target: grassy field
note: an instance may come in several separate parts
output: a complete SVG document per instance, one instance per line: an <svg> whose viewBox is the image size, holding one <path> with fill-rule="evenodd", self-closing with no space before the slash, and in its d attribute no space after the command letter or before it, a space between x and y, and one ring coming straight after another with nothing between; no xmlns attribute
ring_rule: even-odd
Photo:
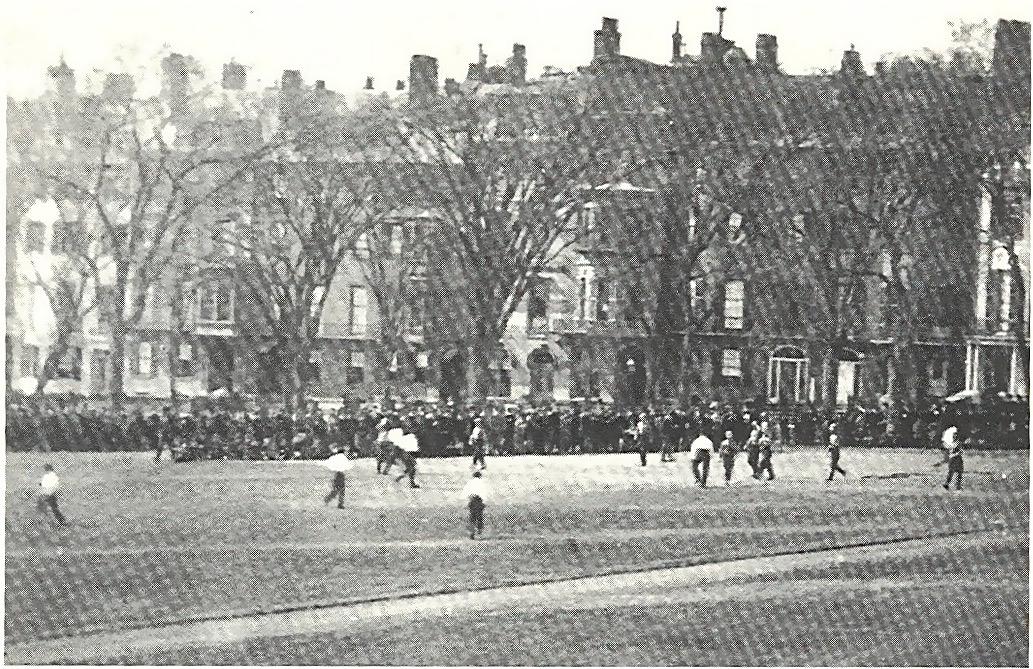
<svg viewBox="0 0 1033 669"><path fill-rule="evenodd" d="M823 453L804 451L775 455L780 476L773 484L749 480L740 461L735 486L693 488L687 457L668 465L637 466L637 456L516 457L489 460L488 478L494 493L489 502L487 536L475 543L464 536L465 508L458 496L470 470L466 459L420 461L421 489L414 490L375 473L372 461L362 460L349 478L347 510L322 505L330 475L315 463L289 462L152 463L145 454L7 454L5 631L9 643L102 630L142 627L198 617L219 616L404 593L472 588L629 569L667 561L686 564L994 527L1028 525L1028 454L974 454L967 457L966 490L947 493L940 487L942 470L930 467L937 454L890 450L845 452L848 480L824 483ZM71 522L62 528L37 513L33 498L43 462L52 462L63 479L62 505ZM674 625L680 616L705 615L721 621L727 612L719 601L708 609L665 610ZM1003 566L1028 579L1028 563L1017 552L1002 551ZM648 629L649 611L621 610L629 629ZM945 586L916 593L917 601L964 597ZM686 661L684 656L642 654L640 662ZM599 663L612 656L597 647L591 656ZM386 653L366 660L390 662L399 656ZM872 597L891 607L892 593ZM776 615L757 604L756 616ZM568 656L551 654L555 663L569 661ZM840 650L852 658L846 640ZM517 624L501 617L498 626ZM473 664L480 654L463 655ZM519 625L535 625L524 616Z"/></svg>

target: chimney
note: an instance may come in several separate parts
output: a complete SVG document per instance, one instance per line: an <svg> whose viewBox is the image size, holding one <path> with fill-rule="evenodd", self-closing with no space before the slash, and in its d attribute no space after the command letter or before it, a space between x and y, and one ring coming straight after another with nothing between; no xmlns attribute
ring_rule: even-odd
<svg viewBox="0 0 1033 669"><path fill-rule="evenodd" d="M401 91L405 90L405 81L403 80L397 80L396 83L396 91Z"/></svg>
<svg viewBox="0 0 1033 669"><path fill-rule="evenodd" d="M777 54L778 50L777 39L774 35L766 34L758 34L756 41L756 47L755 56L756 64L762 69L769 71L774 71L778 69L778 59Z"/></svg>
<svg viewBox="0 0 1033 669"><path fill-rule="evenodd" d="M444 84L444 91L447 96L455 96L460 94L461 90L459 82L453 78L446 78Z"/></svg>
<svg viewBox="0 0 1033 669"><path fill-rule="evenodd" d="M228 63L224 64L222 78L222 88L229 90L243 90L246 85L246 68L241 64L232 60Z"/></svg>
<svg viewBox="0 0 1033 669"><path fill-rule="evenodd" d="M281 87L282 91L300 92L303 85L303 82L301 74L299 70L284 70L281 79Z"/></svg>
<svg viewBox="0 0 1033 669"><path fill-rule="evenodd" d="M411 59L409 82L410 102L416 104L425 103L438 93L438 62L436 58L424 55L413 55Z"/></svg>
<svg viewBox="0 0 1033 669"><path fill-rule="evenodd" d="M366 80L365 87L364 85L364 90L373 90L374 88L374 81L373 77L367 77Z"/></svg>
<svg viewBox="0 0 1033 669"><path fill-rule="evenodd" d="M618 30L618 20L604 17L602 20L602 28L594 32L594 59L608 59L616 57L620 54L620 34Z"/></svg>
<svg viewBox="0 0 1033 669"><path fill-rule="evenodd" d="M183 55L176 53L171 53L161 60L162 78L162 92L170 101L181 102L187 97L189 86L189 78L187 60Z"/></svg>
<svg viewBox="0 0 1033 669"><path fill-rule="evenodd" d="M325 91L326 89L325 80L316 80L314 84L315 90L320 91Z"/></svg>
<svg viewBox="0 0 1033 669"><path fill-rule="evenodd" d="M701 38L701 61L714 63L720 62L723 55L723 50L721 45L722 39L719 35L711 32L703 32Z"/></svg>
<svg viewBox="0 0 1033 669"><path fill-rule="evenodd" d="M849 50L844 51L841 63L841 75L854 78L861 78L867 76L859 52L855 50L854 46L852 43Z"/></svg>
<svg viewBox="0 0 1033 669"><path fill-rule="evenodd" d="M72 97L75 93L75 77L74 70L68 66L62 56L58 65L48 67L48 74L53 79L55 90L60 97Z"/></svg>
<svg viewBox="0 0 1033 669"><path fill-rule="evenodd" d="M1031 56L1030 45L1030 23L1020 21L1003 19L998 21L995 31L991 73L995 81L1021 86L1028 93L1030 83Z"/></svg>
<svg viewBox="0 0 1033 669"><path fill-rule="evenodd" d="M520 87L524 86L526 82L527 63L526 54L526 46L514 43L512 49L512 55L508 60L506 65L508 72L509 81L513 86Z"/></svg>
<svg viewBox="0 0 1033 669"><path fill-rule="evenodd" d="M135 84L132 76L126 73L108 73L103 86L103 91L104 95L118 101L125 102L131 99L135 91Z"/></svg>
<svg viewBox="0 0 1033 669"><path fill-rule="evenodd" d="M683 44L682 36L680 32L680 21L676 21L676 29L672 36L672 62L680 60L682 55L682 42Z"/></svg>

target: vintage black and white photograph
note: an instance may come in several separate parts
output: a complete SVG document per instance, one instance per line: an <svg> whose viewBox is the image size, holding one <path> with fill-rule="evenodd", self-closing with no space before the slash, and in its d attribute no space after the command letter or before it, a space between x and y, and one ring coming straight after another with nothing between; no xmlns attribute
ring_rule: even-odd
<svg viewBox="0 0 1033 669"><path fill-rule="evenodd" d="M5 2L0 23L6 135L4 664L17 665L742 666L1030 666L1030 5L1027 1L649 0L645 2L228 0Z"/></svg>

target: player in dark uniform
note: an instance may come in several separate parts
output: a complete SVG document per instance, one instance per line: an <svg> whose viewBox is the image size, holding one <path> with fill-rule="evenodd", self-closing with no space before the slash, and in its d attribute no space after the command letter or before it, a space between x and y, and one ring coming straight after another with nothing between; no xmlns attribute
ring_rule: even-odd
<svg viewBox="0 0 1033 669"><path fill-rule="evenodd" d="M839 465L840 457L840 449L839 436L832 430L830 430L828 450L829 456L829 473L827 481L832 481L836 472L840 473L845 479L846 471Z"/></svg>

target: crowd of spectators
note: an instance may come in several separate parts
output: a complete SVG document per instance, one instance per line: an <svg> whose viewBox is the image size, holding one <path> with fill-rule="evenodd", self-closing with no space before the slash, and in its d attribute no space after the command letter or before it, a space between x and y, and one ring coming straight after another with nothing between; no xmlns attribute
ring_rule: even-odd
<svg viewBox="0 0 1033 669"><path fill-rule="evenodd" d="M422 403L396 404L384 409L372 404L326 412L313 403L304 411L258 409L250 411L213 407L189 411L164 410L147 412L140 409L118 412L50 398L28 397L7 403L6 426L7 448L18 451L168 451L177 460L208 459L284 459L325 457L336 448L364 457L375 454L377 436L387 427L402 427L418 437L422 457L466 454L469 450L469 438L476 418L480 416L489 455L601 453L625 452L639 449L627 439L628 431L644 421L648 450L682 450L702 431L717 439L730 430L741 444L760 423L781 448L821 444L832 422L844 446L890 446L937 447L943 428L955 423L969 448L1029 448L1029 405L1020 398L990 398L981 403L933 403L901 414L896 431L890 431L887 410L852 406L830 417L807 405L790 409L754 408L752 403L736 406L694 402L685 410L647 408L633 411L598 402L536 408L492 403L482 407Z"/></svg>

